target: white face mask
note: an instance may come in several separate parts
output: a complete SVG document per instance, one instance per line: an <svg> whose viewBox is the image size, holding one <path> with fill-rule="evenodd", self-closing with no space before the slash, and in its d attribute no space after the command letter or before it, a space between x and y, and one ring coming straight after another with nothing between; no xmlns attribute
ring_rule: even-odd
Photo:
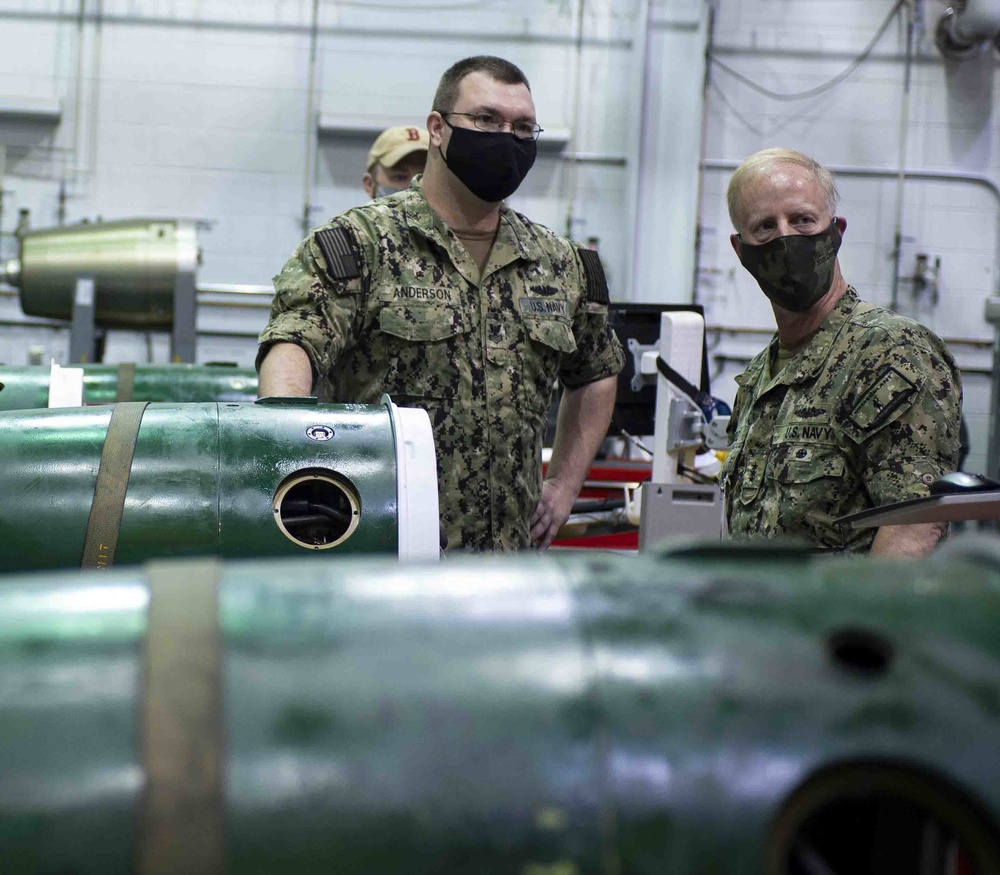
<svg viewBox="0 0 1000 875"><path fill-rule="evenodd" d="M396 189L387 185L379 185L377 184L375 188L374 198L379 198L389 196L405 189Z"/></svg>

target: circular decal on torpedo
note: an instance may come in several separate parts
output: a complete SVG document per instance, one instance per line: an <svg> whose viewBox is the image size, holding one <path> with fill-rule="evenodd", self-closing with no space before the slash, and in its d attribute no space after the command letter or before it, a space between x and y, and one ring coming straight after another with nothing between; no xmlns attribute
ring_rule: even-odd
<svg viewBox="0 0 1000 875"><path fill-rule="evenodd" d="M329 441L334 435L334 429L323 425L314 425L307 428L306 433L309 438L316 441Z"/></svg>

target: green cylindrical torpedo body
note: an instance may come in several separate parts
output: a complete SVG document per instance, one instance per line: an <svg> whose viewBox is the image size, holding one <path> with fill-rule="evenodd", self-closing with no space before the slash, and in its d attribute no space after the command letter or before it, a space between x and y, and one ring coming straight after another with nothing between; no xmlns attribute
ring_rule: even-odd
<svg viewBox="0 0 1000 875"><path fill-rule="evenodd" d="M0 837L5 873L276 872L404 875L435 873L770 875L813 872L997 873L1000 812L1000 551L965 551L918 563L815 557L791 551L712 547L651 556L557 554L405 565L367 559L160 562L132 569L7 577L0 586Z"/></svg>
<svg viewBox="0 0 1000 875"><path fill-rule="evenodd" d="M162 402L253 401L257 394L258 379L255 369L225 366L178 364L126 364L77 364L70 368L56 369L55 373L72 373L74 368L82 370L79 380L80 404L91 405L133 400ZM53 402L53 368L39 366L0 366L0 410L19 410L66 405Z"/></svg>
<svg viewBox="0 0 1000 875"><path fill-rule="evenodd" d="M428 491L433 507L405 531L408 517L414 516L413 497L400 492L402 439L396 405L317 405L290 398L287 403L150 404L145 408L135 437L134 454L124 473L128 484L117 506L120 517L113 564L137 563L154 557L209 555L252 557L335 551L436 555L438 551L436 478ZM0 412L0 571L81 566L86 535L94 520L108 518L98 473L116 461L104 451L114 406ZM403 410L422 418L426 433L422 457L434 476L433 444L426 413ZM426 533L425 543L414 545L413 525Z"/></svg>

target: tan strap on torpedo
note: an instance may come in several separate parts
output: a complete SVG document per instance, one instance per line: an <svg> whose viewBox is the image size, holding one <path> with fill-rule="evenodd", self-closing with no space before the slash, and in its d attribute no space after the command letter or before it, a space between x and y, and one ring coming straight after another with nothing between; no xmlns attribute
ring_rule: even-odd
<svg viewBox="0 0 1000 875"><path fill-rule="evenodd" d="M140 424L148 402L124 402L114 406L101 456L92 504L87 524L81 566L85 569L106 569L112 566L121 524L126 493Z"/></svg>
<svg viewBox="0 0 1000 875"><path fill-rule="evenodd" d="M141 754L145 780L136 820L136 875L222 875L225 866L224 837L223 713L218 594L221 564L213 558L156 563L147 567L150 594L140 709Z"/></svg>
<svg viewBox="0 0 1000 875"><path fill-rule="evenodd" d="M135 363L129 362L118 364L117 377L116 402L123 402L135 400L135 389L136 367Z"/></svg>

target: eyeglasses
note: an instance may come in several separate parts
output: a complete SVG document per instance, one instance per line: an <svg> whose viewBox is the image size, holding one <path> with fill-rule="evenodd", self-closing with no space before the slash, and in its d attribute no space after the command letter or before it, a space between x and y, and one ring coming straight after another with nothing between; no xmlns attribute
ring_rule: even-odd
<svg viewBox="0 0 1000 875"><path fill-rule="evenodd" d="M480 130L488 132L502 132L507 125L511 126L511 131L515 137L525 140L529 139L536 140L543 130L538 124L525 121L509 122L501 116L491 113L482 112L478 113L449 111L440 113L444 116L449 115L457 115L471 118L475 127Z"/></svg>

